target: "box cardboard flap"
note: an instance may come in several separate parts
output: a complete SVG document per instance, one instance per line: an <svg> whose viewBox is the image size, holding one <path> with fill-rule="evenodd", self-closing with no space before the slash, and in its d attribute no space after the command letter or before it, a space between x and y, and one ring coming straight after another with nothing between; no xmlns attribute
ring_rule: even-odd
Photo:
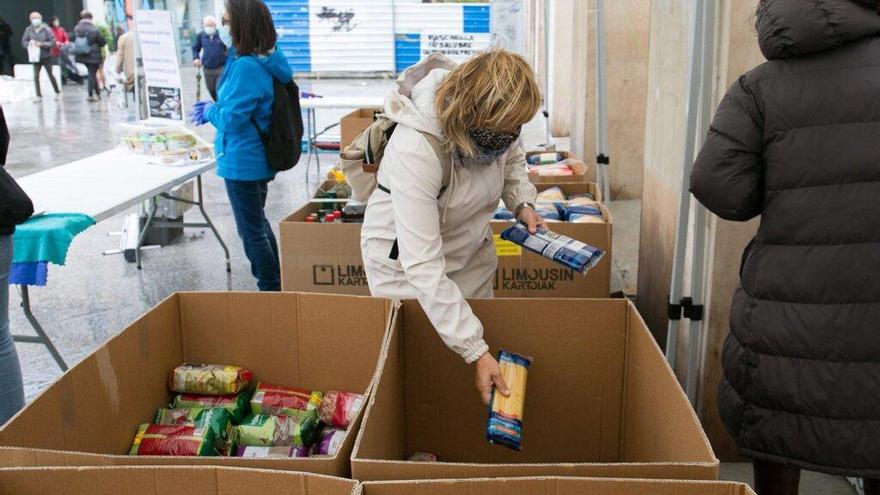
<svg viewBox="0 0 880 495"><path fill-rule="evenodd" d="M674 374L634 305L628 303L628 338L626 384L623 412L624 425L621 440L622 461L630 462L655 462L660 461L699 462L719 464L695 413L691 407ZM657 428L658 418L662 424L663 428ZM673 393L678 397L669 397Z"/></svg>
<svg viewBox="0 0 880 495"><path fill-rule="evenodd" d="M446 495L453 493L472 495L662 495L754 495L753 491L745 484L726 482L696 481L636 480L589 478L532 477L534 478L510 478L453 480L366 482L361 485L362 495Z"/></svg>
<svg viewBox="0 0 880 495"><path fill-rule="evenodd" d="M0 469L0 494L33 495L53 494L136 495L236 495L258 491L282 495L351 495L357 492L356 481L300 473L245 469L183 466L185 467L118 467L26 468Z"/></svg>

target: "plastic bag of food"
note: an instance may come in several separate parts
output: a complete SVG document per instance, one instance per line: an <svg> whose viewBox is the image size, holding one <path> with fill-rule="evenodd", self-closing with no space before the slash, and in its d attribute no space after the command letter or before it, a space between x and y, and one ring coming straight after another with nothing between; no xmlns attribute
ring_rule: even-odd
<svg viewBox="0 0 880 495"><path fill-rule="evenodd" d="M229 438L233 428L232 423L232 417L228 410L221 408L208 408L174 409L163 408L158 410L153 422L160 425L181 425L210 428L215 436L215 445L221 453L225 452Z"/></svg>
<svg viewBox="0 0 880 495"><path fill-rule="evenodd" d="M571 217L577 215L579 216L590 215L602 218L602 211L596 203L589 204L585 203L579 204L570 204L568 205L560 204L556 206L563 211L563 217L565 221L573 221Z"/></svg>
<svg viewBox="0 0 880 495"><path fill-rule="evenodd" d="M605 221L602 216L590 215L574 214L569 216L569 222L574 223L602 224L606 222Z"/></svg>
<svg viewBox="0 0 880 495"><path fill-rule="evenodd" d="M230 412L233 422L238 422L248 414L250 394L246 390L236 395L226 396L210 396L194 394L181 394L176 396L169 407L172 409L213 408L223 408Z"/></svg>
<svg viewBox="0 0 880 495"><path fill-rule="evenodd" d="M345 429L348 427L357 415L363 405L364 400L364 396L360 394L337 391L328 391L323 395L323 399L319 408L319 418L324 424L338 428Z"/></svg>
<svg viewBox="0 0 880 495"><path fill-rule="evenodd" d="M604 251L563 235L541 228L533 235L529 233L527 227L519 223L512 226L501 233L501 238L522 246L549 259L581 273L585 273L599 262L604 255Z"/></svg>
<svg viewBox="0 0 880 495"><path fill-rule="evenodd" d="M239 446L235 455L236 457L253 458L302 458L309 457L309 448L300 446L285 447L287 446L279 447L243 446Z"/></svg>
<svg viewBox="0 0 880 495"><path fill-rule="evenodd" d="M212 429L205 426L169 425L143 424L139 428L129 453L131 455L178 456L215 456L219 455L215 445L215 437Z"/></svg>
<svg viewBox="0 0 880 495"><path fill-rule="evenodd" d="M536 197L536 203L553 203L565 201L566 198L560 187L556 186L544 190L538 193Z"/></svg>
<svg viewBox="0 0 880 495"><path fill-rule="evenodd" d="M258 414L281 415L295 417L317 417L317 409L320 405L323 397L321 392L307 390L303 389L283 387L261 383L257 387L251 402L252 413Z"/></svg>
<svg viewBox="0 0 880 495"><path fill-rule="evenodd" d="M565 156L563 153L553 152L545 152L539 153L532 154L526 158L529 165L539 165L554 164L559 162L563 160Z"/></svg>
<svg viewBox="0 0 880 495"><path fill-rule="evenodd" d="M321 431L317 442L312 449L312 455L317 456L335 456L338 452L345 438L346 430L330 427L324 427Z"/></svg>
<svg viewBox="0 0 880 495"><path fill-rule="evenodd" d="M252 379L252 372L239 366L193 363L185 363L172 370L169 379L169 386L172 391L185 394L191 394L212 395L216 396L237 394L246 388Z"/></svg>
<svg viewBox="0 0 880 495"><path fill-rule="evenodd" d="M318 426L315 418L308 416L300 418L289 416L258 414L251 414L235 429L233 442L236 447L241 446L308 446L314 442Z"/></svg>
<svg viewBox="0 0 880 495"><path fill-rule="evenodd" d="M498 361L503 379L510 389L510 396L499 394L493 389L487 426L487 438L489 442L499 444L515 450L521 450L522 434L522 425L528 369L531 363L531 359L503 350L499 352Z"/></svg>

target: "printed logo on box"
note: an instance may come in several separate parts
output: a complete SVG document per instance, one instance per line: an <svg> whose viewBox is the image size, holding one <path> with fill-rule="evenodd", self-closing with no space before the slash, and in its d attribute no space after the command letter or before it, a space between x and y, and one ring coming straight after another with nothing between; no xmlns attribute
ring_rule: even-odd
<svg viewBox="0 0 880 495"><path fill-rule="evenodd" d="M313 265L313 279L314 285L321 286L368 286L364 265Z"/></svg>
<svg viewBox="0 0 880 495"><path fill-rule="evenodd" d="M495 290L530 291L540 290L545 291L557 290L557 282L571 282L575 280L575 272L569 269L561 268L500 268L496 271L495 286Z"/></svg>

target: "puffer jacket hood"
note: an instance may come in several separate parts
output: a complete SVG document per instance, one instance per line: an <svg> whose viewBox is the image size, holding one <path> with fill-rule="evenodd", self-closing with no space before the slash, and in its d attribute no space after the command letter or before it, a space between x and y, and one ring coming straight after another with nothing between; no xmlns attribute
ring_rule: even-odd
<svg viewBox="0 0 880 495"><path fill-rule="evenodd" d="M880 34L880 16L876 11L858 4L851 0L765 0L758 9L756 23L761 51L767 59L783 59L826 51L856 40Z"/></svg>
<svg viewBox="0 0 880 495"><path fill-rule="evenodd" d="M285 84L292 78L292 74L284 54L281 50L276 49L267 55L256 56L252 57L271 74L281 82Z"/></svg>
<svg viewBox="0 0 880 495"><path fill-rule="evenodd" d="M397 80L397 89L391 92L386 98L384 108L385 115L392 121L402 124L421 132L430 134L442 139L443 133L434 108L436 90L449 71L455 67L456 63L449 58L439 53L433 53L419 63L405 70Z"/></svg>

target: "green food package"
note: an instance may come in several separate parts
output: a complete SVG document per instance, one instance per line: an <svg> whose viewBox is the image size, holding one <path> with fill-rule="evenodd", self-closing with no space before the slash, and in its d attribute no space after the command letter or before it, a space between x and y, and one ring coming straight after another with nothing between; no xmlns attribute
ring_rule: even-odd
<svg viewBox="0 0 880 495"><path fill-rule="evenodd" d="M209 428L184 425L167 425L143 424L139 428L129 452L130 455L175 456L217 456L218 452L215 447L215 437L213 431Z"/></svg>
<svg viewBox="0 0 880 495"><path fill-rule="evenodd" d="M321 405L323 396L322 392L259 383L251 400L251 409L254 414L280 415L298 418L304 418L308 417L317 420L318 409Z"/></svg>
<svg viewBox="0 0 880 495"><path fill-rule="evenodd" d="M310 416L300 418L259 414L251 414L235 430L233 443L234 448L241 446L310 446L315 439L318 426L317 420Z"/></svg>
<svg viewBox="0 0 880 495"><path fill-rule="evenodd" d="M169 376L169 386L172 391L179 393L188 393L206 395L230 395L239 393L246 388L252 379L252 372L246 369L238 366L195 363L184 363L173 369Z"/></svg>
<svg viewBox="0 0 880 495"><path fill-rule="evenodd" d="M249 408L250 393L246 390L237 395L223 396L211 396L192 394L180 394L175 397L170 406L171 409L213 408L221 408L226 409L231 414L232 422L239 422L247 415Z"/></svg>
<svg viewBox="0 0 880 495"><path fill-rule="evenodd" d="M207 408L173 409L162 408L158 410L154 420L154 424L165 425L186 425L198 427L207 427L213 431L215 438L215 447L222 453L228 453L228 441L233 430L232 417L228 410L221 408Z"/></svg>

